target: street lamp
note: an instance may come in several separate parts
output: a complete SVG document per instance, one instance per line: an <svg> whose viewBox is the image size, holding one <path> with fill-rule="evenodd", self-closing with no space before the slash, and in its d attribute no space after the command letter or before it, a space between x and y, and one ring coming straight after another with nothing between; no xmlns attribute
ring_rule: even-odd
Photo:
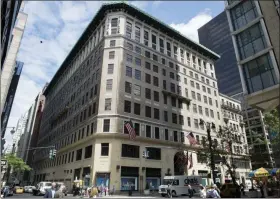
<svg viewBox="0 0 280 199"><path fill-rule="evenodd" d="M215 166L213 150L212 145L213 147L210 131L211 133L211 129L214 130L216 129L214 128L216 128L214 123L212 121L211 125L210 123L206 123L203 119L200 119L200 121L199 125L202 127L206 126L207 132L207 136L209 144L210 158L210 165L212 174L213 182L215 185L216 183L216 174L214 170L215 170Z"/></svg>

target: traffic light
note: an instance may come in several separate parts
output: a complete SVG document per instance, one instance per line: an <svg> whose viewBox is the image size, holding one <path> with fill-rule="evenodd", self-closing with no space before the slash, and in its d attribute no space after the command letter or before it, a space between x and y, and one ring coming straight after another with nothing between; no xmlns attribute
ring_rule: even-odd
<svg viewBox="0 0 280 199"><path fill-rule="evenodd" d="M57 150L55 149L53 149L53 158L56 156Z"/></svg>

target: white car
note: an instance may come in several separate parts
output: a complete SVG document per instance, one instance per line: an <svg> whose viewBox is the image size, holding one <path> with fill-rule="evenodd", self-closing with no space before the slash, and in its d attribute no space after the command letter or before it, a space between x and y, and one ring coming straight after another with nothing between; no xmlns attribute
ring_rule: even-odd
<svg viewBox="0 0 280 199"><path fill-rule="evenodd" d="M33 191L33 195L44 195L46 193L46 189L50 189L52 184L51 182L42 182L38 183L36 188L31 191Z"/></svg>
<svg viewBox="0 0 280 199"><path fill-rule="evenodd" d="M24 186L24 192L27 193L32 193L32 190L35 189L35 186Z"/></svg>

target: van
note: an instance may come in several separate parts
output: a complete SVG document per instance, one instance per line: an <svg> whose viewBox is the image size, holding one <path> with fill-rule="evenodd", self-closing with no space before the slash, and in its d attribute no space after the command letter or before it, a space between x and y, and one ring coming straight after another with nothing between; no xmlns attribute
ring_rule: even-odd
<svg viewBox="0 0 280 199"><path fill-rule="evenodd" d="M40 184L39 182L34 190L33 188L33 195L44 195L46 193L46 189L50 189L52 184L51 182L40 182Z"/></svg>
<svg viewBox="0 0 280 199"><path fill-rule="evenodd" d="M190 184L194 190L194 194L197 193L199 193L200 187L202 180L201 176L189 176L184 175L180 176L165 176L163 180L163 184L159 186L159 194L161 194L164 198L167 194L167 189L169 184L170 185L169 187L172 194L172 196L188 195L188 185Z"/></svg>

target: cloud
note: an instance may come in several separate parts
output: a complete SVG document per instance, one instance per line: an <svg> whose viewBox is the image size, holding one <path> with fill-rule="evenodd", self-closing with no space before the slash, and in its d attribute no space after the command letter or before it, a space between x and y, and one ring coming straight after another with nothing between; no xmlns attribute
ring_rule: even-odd
<svg viewBox="0 0 280 199"><path fill-rule="evenodd" d="M205 9L205 10L201 12L191 19L185 23L181 23L175 24L176 23L171 23L170 26L178 31L182 34L193 40L197 42L199 41L198 36L197 30L202 26L208 22L213 18L211 15L210 9Z"/></svg>

